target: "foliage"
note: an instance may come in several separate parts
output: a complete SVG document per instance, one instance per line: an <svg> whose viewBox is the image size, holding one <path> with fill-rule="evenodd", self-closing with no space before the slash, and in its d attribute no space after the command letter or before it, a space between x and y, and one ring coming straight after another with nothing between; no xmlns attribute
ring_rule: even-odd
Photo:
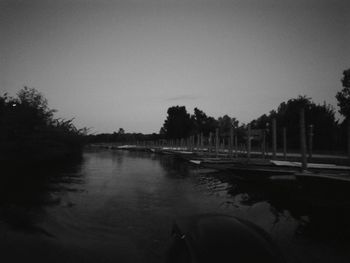
<svg viewBox="0 0 350 263"><path fill-rule="evenodd" d="M84 129L78 130L72 123L73 119L69 120L55 119L53 115L55 111L49 108L46 98L39 92L32 88L23 87L17 94L16 98L9 97L7 94L0 96L0 122L1 126L0 133L0 160L7 160L7 159L20 161L25 160L51 160L65 158L70 158L72 155L79 154L82 146L82 136L85 130Z"/></svg>
<svg viewBox="0 0 350 263"><path fill-rule="evenodd" d="M167 138L175 138L173 139L185 138L189 136L192 126L190 115L191 114L188 114L186 109L185 106L172 106L174 107L170 107L167 111L167 117L161 129L161 133L166 135Z"/></svg>
<svg viewBox="0 0 350 263"><path fill-rule="evenodd" d="M341 113L344 117L349 118L350 116L350 68L348 69L343 71L343 77L341 81L343 86L343 89L339 92L336 94L336 98L338 101L338 105L340 108L339 113Z"/></svg>
<svg viewBox="0 0 350 263"><path fill-rule="evenodd" d="M229 136L230 135L231 127L238 127L239 121L235 119L237 118L232 118L227 115L222 116L224 117L219 117L218 120L219 133L225 136Z"/></svg>
<svg viewBox="0 0 350 263"><path fill-rule="evenodd" d="M305 96L300 96L297 98L291 99L286 102L281 103L276 111L271 111L269 115L264 114L257 119L251 122L252 128L261 129L270 129L272 120L275 117L277 124L277 136L278 144L282 145L282 129L284 126L287 130L287 143L289 148L298 149L299 147L299 112L302 107L305 111L305 119L307 127L313 124L314 136L314 148L319 149L327 149L329 150L334 148L336 144L336 138L338 131L338 124L335 118L335 109L330 105L325 103L322 105L318 105L311 101L311 99ZM268 135L271 142L271 131Z"/></svg>
<svg viewBox="0 0 350 263"><path fill-rule="evenodd" d="M210 132L215 132L215 130L218 126L217 121L212 117L207 116L205 113L197 108L195 108L194 111L194 115L191 115L192 129L191 134L198 134L203 132L204 136L208 136Z"/></svg>

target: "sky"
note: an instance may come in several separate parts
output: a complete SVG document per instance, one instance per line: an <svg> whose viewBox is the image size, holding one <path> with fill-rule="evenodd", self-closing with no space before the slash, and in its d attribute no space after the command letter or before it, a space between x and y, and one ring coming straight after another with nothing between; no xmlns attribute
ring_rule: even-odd
<svg viewBox="0 0 350 263"><path fill-rule="evenodd" d="M342 71L350 67L350 1L346 0L237 0L126 0L120 1L64 0L60 1L48 0L0 0L0 94L7 93L14 95L24 86L36 88L47 98L51 108L58 110L55 116L69 119L73 117L77 128L88 127L93 133L114 132L123 127L126 132L158 133L166 117L167 108L177 105L184 105L191 114L196 106L210 116L218 117L226 114L246 123L276 108L281 102L305 94L317 103L330 102L337 110L335 95L341 88Z"/></svg>

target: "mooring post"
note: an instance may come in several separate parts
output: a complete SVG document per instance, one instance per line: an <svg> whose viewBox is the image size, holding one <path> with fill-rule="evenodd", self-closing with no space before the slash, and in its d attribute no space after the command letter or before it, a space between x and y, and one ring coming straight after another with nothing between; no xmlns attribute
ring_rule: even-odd
<svg viewBox="0 0 350 263"><path fill-rule="evenodd" d="M309 151L308 153L309 161L310 163L312 158L313 142L313 126L311 123L308 128L308 139L309 145L308 149Z"/></svg>
<svg viewBox="0 0 350 263"><path fill-rule="evenodd" d="M265 134L265 157L269 158L269 141L270 127L270 123L268 122L266 123Z"/></svg>
<svg viewBox="0 0 350 263"><path fill-rule="evenodd" d="M347 145L348 144L347 146L348 150L347 148L348 152L348 160L350 165L350 116L348 117L347 118L347 143L348 141Z"/></svg>
<svg viewBox="0 0 350 263"><path fill-rule="evenodd" d="M250 124L248 124L247 137L247 157L248 161L250 160L251 148L251 128Z"/></svg>
<svg viewBox="0 0 350 263"><path fill-rule="evenodd" d="M212 151L212 132L210 132L209 135L209 139L208 144L209 144L208 148L209 154L210 155Z"/></svg>
<svg viewBox="0 0 350 263"><path fill-rule="evenodd" d="M300 113L300 140L301 154L301 158L302 168L301 166L302 171L305 171L307 168L306 148L306 143L305 124L305 110L303 106L300 110L299 115Z"/></svg>
<svg viewBox="0 0 350 263"><path fill-rule="evenodd" d="M277 146L277 142L276 125L276 120L274 117L272 120L272 137L273 149L273 153L272 158L275 159L276 159Z"/></svg>
<svg viewBox="0 0 350 263"><path fill-rule="evenodd" d="M235 155L236 159L238 156L238 138L237 129L234 136L234 139L235 143L234 141L235 147L234 145L235 149Z"/></svg>
<svg viewBox="0 0 350 263"><path fill-rule="evenodd" d="M261 146L262 150L262 158L265 158L266 152L266 130L262 130L262 142Z"/></svg>
<svg viewBox="0 0 350 263"><path fill-rule="evenodd" d="M200 135L201 137L201 141L200 139L201 143L201 151L204 152L204 140L203 133L201 133Z"/></svg>
<svg viewBox="0 0 350 263"><path fill-rule="evenodd" d="M286 127L283 127L283 152L284 160L288 159L287 158L287 134Z"/></svg>
<svg viewBox="0 0 350 263"><path fill-rule="evenodd" d="M219 130L220 129L216 128L215 144L216 156L216 158L218 158L219 144Z"/></svg>
<svg viewBox="0 0 350 263"><path fill-rule="evenodd" d="M222 139L222 152L225 153L226 153L227 140L224 136Z"/></svg>
<svg viewBox="0 0 350 263"><path fill-rule="evenodd" d="M229 152L230 158L233 158L233 127L231 124L230 131L230 135L229 148Z"/></svg>

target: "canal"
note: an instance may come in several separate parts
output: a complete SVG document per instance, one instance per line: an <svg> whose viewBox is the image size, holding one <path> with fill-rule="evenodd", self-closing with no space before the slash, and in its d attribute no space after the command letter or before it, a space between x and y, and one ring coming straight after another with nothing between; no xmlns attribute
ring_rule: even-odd
<svg viewBox="0 0 350 263"><path fill-rule="evenodd" d="M90 262L162 262L170 240L170 231L173 223L177 218L206 213L218 213L230 215L252 222L266 231L277 245L285 257L287 262L349 262L350 254L349 248L350 242L348 208L331 204L319 204L284 195L268 186L254 183L235 180L228 174L197 168L173 157L141 152L98 150L85 150L82 161L57 168L47 167L34 174L22 170L20 175L9 171L1 186L0 217L0 232L1 262Z"/></svg>

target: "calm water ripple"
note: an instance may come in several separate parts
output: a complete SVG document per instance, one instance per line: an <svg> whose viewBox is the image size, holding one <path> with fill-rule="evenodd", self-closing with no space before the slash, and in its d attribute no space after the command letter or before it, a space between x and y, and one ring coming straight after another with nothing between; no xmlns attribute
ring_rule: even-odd
<svg viewBox="0 0 350 263"><path fill-rule="evenodd" d="M0 243L3 253L1 262L22 262L29 259L40 262L162 262L169 240L172 223L176 218L204 213L222 213L236 216L254 223L264 229L278 245L289 262L348 262L350 253L347 247L349 243L349 225L345 223L349 219L341 208L319 207L308 205L290 196L282 194L272 187L234 180L229 174L219 173L206 169L199 169L168 156L162 156L146 153L119 151L87 150L81 163L50 172L41 183L21 180L9 183L1 188L0 219Z"/></svg>

